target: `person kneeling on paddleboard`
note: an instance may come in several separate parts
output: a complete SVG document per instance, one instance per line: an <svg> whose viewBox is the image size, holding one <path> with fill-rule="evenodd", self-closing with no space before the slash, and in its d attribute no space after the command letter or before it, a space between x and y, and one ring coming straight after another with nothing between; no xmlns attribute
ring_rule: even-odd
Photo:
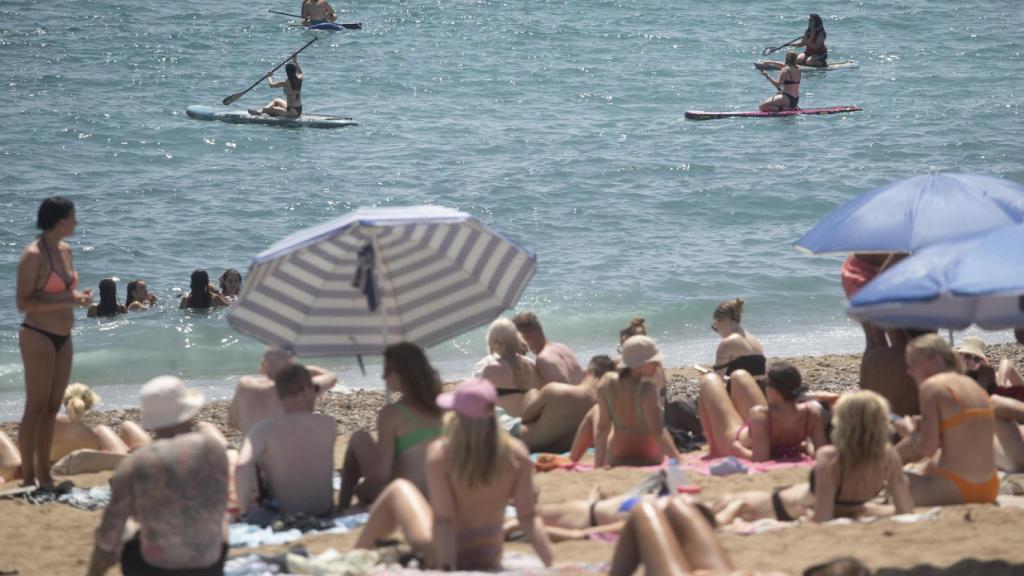
<svg viewBox="0 0 1024 576"><path fill-rule="evenodd" d="M260 110L249 110L250 114L256 115L263 114L293 118L301 117L302 111L301 92L303 76L301 68L297 61L297 56L292 56L292 61L285 66L287 80L275 82L270 71L267 75L268 84L273 88L283 87L286 99L276 98Z"/></svg>
<svg viewBox="0 0 1024 576"><path fill-rule="evenodd" d="M797 43L792 45L795 47L805 47L805 52L797 57L797 64L806 66L819 67L827 67L827 59L828 51L825 43L826 35L821 17L817 14L809 14L807 28L802 39Z"/></svg>
<svg viewBox="0 0 1024 576"><path fill-rule="evenodd" d="M781 70L777 80L772 78L768 73L762 70L762 75L775 86L779 93L760 104L759 109L763 112L777 112L798 109L799 93L799 86L801 78L801 73L797 64L797 54L793 52L787 52L785 60L785 65Z"/></svg>
<svg viewBox="0 0 1024 576"><path fill-rule="evenodd" d="M302 5L301 14L303 22L306 26L336 21L336 16L334 11L330 5L326 0L304 0Z"/></svg>

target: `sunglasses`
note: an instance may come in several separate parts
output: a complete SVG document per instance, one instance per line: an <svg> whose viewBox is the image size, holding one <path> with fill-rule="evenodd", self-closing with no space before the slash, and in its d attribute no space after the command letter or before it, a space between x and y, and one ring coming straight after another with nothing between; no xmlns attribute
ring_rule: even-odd
<svg viewBox="0 0 1024 576"><path fill-rule="evenodd" d="M712 322L710 325L710 327L712 331L717 333L719 332L719 328L717 322Z"/></svg>
<svg viewBox="0 0 1024 576"><path fill-rule="evenodd" d="M973 354L967 353L960 353L961 358L966 362L974 362L979 363L983 362L983 358L979 356Z"/></svg>

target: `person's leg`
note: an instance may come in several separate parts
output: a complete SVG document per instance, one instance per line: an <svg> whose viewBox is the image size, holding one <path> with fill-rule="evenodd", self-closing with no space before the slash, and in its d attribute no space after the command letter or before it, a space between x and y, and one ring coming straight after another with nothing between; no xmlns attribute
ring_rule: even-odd
<svg viewBox="0 0 1024 576"><path fill-rule="evenodd" d="M597 405L595 404L587 413L577 428L576 434L573 440L570 452L570 459L577 463L580 460L589 448L593 446L596 435L595 431L597 423Z"/></svg>
<svg viewBox="0 0 1024 576"><path fill-rule="evenodd" d="M21 457L18 449L6 434L0 430L0 479L5 480L12 480L21 465Z"/></svg>
<svg viewBox="0 0 1024 576"><path fill-rule="evenodd" d="M1024 387L1024 378L1009 359L1003 359L1000 363L996 375L996 383L1000 386L1017 386Z"/></svg>
<svg viewBox="0 0 1024 576"><path fill-rule="evenodd" d="M286 114L287 110L287 104L285 100L279 98L274 100L262 109L263 113L275 116L282 116Z"/></svg>
<svg viewBox="0 0 1024 576"><path fill-rule="evenodd" d="M664 512L653 503L644 502L633 509L622 531L614 552L609 573L613 576L624 576L632 574L641 563L648 576L674 575L687 573L690 569L676 535Z"/></svg>
<svg viewBox="0 0 1024 576"><path fill-rule="evenodd" d="M347 447L341 472L341 486L339 494L338 507L341 512L350 507L359 481L365 476L365 471L374 469L376 462L376 442L369 433L363 430L358 430L352 434Z"/></svg>
<svg viewBox="0 0 1024 576"><path fill-rule="evenodd" d="M126 453L130 450L126 443L121 440L110 428L104 425L98 425L92 429L97 438L99 446L99 450L115 453Z"/></svg>
<svg viewBox="0 0 1024 576"><path fill-rule="evenodd" d="M19 342L23 363L26 388L26 400L19 430L18 445L22 456L23 484L28 485L35 484L38 476L36 465L37 444L40 442L39 431L48 411L49 389L54 377L56 353L53 343L48 337L32 329L22 327L19 333ZM47 445L45 460L49 459L49 445Z"/></svg>
<svg viewBox="0 0 1024 576"><path fill-rule="evenodd" d="M52 378L49 387L45 419L39 424L36 448L36 475L42 485L49 485L54 483L51 472L50 456L55 426L55 420L63 401L63 397L69 381L73 354L73 344L70 337L56 353Z"/></svg>
<svg viewBox="0 0 1024 576"><path fill-rule="evenodd" d="M709 445L709 456L716 457L729 455L737 431L743 424L743 420L737 411L721 377L716 374L706 374L699 379L699 406L701 417L701 424Z"/></svg>
<svg viewBox="0 0 1024 576"><path fill-rule="evenodd" d="M433 516L431 507L417 487L409 481L399 478L390 483L381 493L372 508L367 523L363 528L355 544L355 548L374 549L376 541L388 537L398 528L414 551L423 554L427 559L428 566L437 566L436 554L432 544L432 534Z"/></svg>
<svg viewBox="0 0 1024 576"><path fill-rule="evenodd" d="M876 348L887 348L889 345L885 330L869 323L863 323L862 327L865 334L866 345L865 352L866 353Z"/></svg>
<svg viewBox="0 0 1024 576"><path fill-rule="evenodd" d="M801 53L797 55L796 61L798 65L805 65L805 64L807 60L807 56L805 53Z"/></svg>
<svg viewBox="0 0 1024 576"><path fill-rule="evenodd" d="M775 95L762 102L759 106L759 110L763 112L777 112L781 111L785 108L784 97L780 94Z"/></svg>
<svg viewBox="0 0 1024 576"><path fill-rule="evenodd" d="M665 515L670 524L687 563L695 570L730 572L734 569L717 539L713 528L695 506L678 497L669 498L665 508Z"/></svg>
<svg viewBox="0 0 1024 576"><path fill-rule="evenodd" d="M145 431L141 426L129 420L125 420L121 425L119 433L119 437L129 449L130 451L149 444L152 442L152 438Z"/></svg>
<svg viewBox="0 0 1024 576"><path fill-rule="evenodd" d="M736 370L731 374L730 397L737 412L744 421L748 420L750 411L754 406L767 406L767 398L755 379L745 370Z"/></svg>
<svg viewBox="0 0 1024 576"><path fill-rule="evenodd" d="M1022 437L1020 428L1016 422L1012 420L996 419L995 433L997 450L997 462L1000 468L1008 472L1017 472L1024 471L1024 437Z"/></svg>

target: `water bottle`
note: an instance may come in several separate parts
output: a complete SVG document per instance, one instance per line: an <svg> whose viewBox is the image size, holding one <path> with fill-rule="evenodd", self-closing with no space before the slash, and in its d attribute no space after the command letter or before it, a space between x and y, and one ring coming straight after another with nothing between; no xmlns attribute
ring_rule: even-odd
<svg viewBox="0 0 1024 576"><path fill-rule="evenodd" d="M688 485L688 480L685 470L681 467L676 459L670 457L666 470L666 483L670 494L675 494L679 492L680 488Z"/></svg>

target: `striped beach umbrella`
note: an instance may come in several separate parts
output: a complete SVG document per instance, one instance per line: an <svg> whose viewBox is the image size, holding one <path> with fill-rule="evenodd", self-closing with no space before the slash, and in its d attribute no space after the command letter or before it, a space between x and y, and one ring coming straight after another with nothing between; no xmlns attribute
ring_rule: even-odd
<svg viewBox="0 0 1024 576"><path fill-rule="evenodd" d="M489 322L516 302L535 271L536 255L492 230L467 213L434 205L392 208L362 208L334 220L293 234L254 257L240 297L228 316L228 323L239 331L304 356L381 354L385 346L407 340L426 348Z"/></svg>

